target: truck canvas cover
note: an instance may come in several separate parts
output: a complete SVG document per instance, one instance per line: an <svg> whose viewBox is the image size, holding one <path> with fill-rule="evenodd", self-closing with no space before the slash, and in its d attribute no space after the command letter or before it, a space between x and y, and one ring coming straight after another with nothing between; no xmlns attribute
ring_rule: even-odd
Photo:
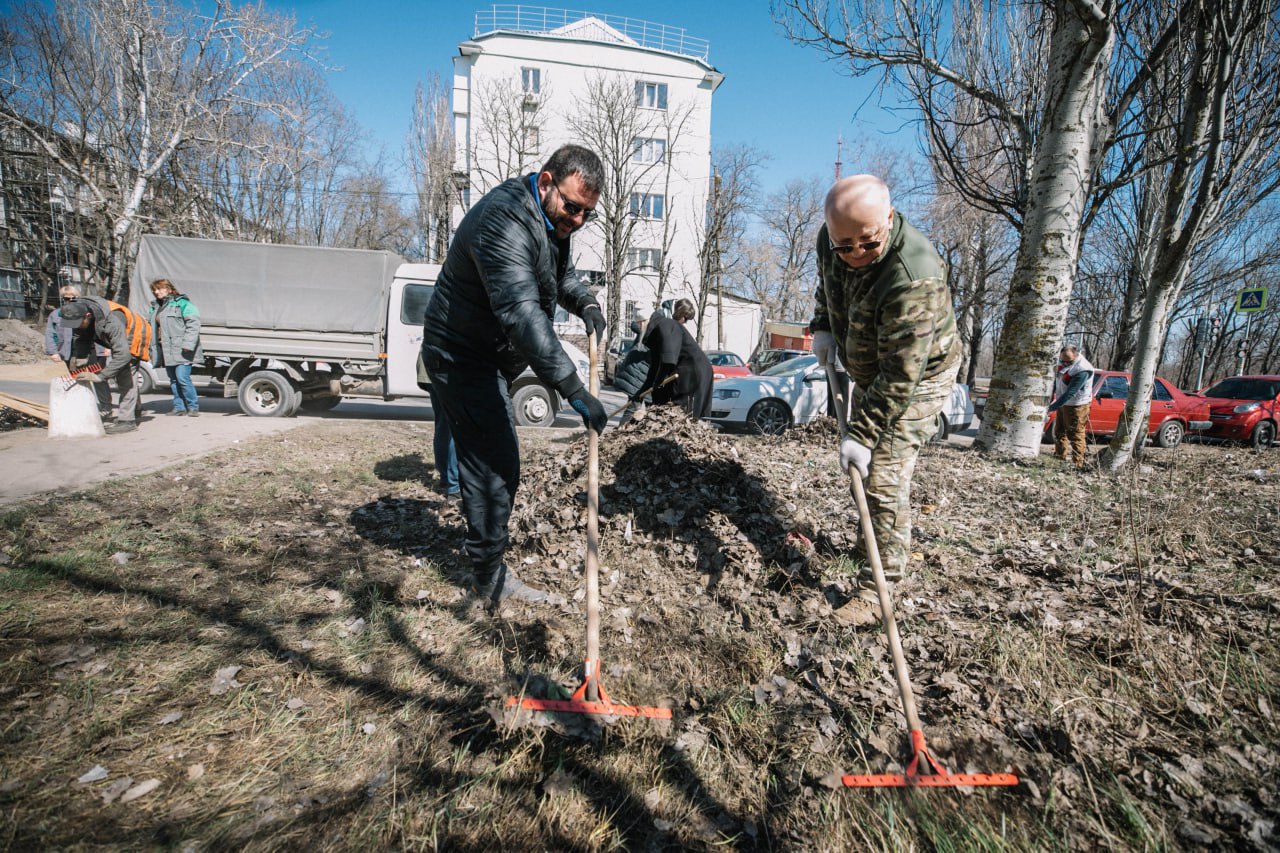
<svg viewBox="0 0 1280 853"><path fill-rule="evenodd" d="M131 283L130 307L145 315L152 300L149 283L164 277L196 303L205 327L223 326L286 331L376 333L383 328L390 284L402 258L390 252L143 235Z"/></svg>

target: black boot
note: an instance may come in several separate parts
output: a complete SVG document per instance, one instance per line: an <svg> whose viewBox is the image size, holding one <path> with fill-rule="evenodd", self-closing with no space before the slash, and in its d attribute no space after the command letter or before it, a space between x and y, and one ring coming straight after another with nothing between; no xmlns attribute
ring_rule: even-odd
<svg viewBox="0 0 1280 853"><path fill-rule="evenodd" d="M510 598L532 603L546 602L548 596L545 591L531 587L523 583L510 568L503 564L487 579L477 575L473 584L474 595L487 598L495 604Z"/></svg>

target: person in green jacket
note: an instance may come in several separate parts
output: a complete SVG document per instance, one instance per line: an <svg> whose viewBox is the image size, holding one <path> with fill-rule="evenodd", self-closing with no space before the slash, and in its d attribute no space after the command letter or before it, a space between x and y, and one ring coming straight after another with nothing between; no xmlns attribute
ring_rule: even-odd
<svg viewBox="0 0 1280 853"><path fill-rule="evenodd" d="M171 415L196 417L199 413L198 398L191 374L193 364L201 361L200 344L201 321L198 308L167 279L161 278L153 281L150 286L156 301L151 307L152 343L152 365L164 367L169 379L173 400Z"/></svg>
<svg viewBox="0 0 1280 853"><path fill-rule="evenodd" d="M962 356L944 265L930 241L893 209L887 184L872 175L857 175L836 182L825 199L825 224L819 231L817 246L819 280L812 323L812 349L821 364L838 357L854 383L853 408L840 446L840 469L855 469L866 483L869 507L886 579L901 579L909 561L911 534L910 485L919 450L936 429L936 418L950 394ZM838 618L853 625L872 624L881 618L871 570L865 566L859 572L853 596L835 611Z"/></svg>

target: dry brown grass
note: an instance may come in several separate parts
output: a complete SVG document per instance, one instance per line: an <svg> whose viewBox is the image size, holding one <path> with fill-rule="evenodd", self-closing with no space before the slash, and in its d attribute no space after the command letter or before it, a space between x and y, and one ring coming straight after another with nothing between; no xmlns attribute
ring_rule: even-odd
<svg viewBox="0 0 1280 853"><path fill-rule="evenodd" d="M530 440L511 554L529 578L564 596L564 604L482 612L462 594L461 515L430 489L429 426L330 422L55 502L32 502L3 515L0 578L0 843L9 848L334 849L972 849L1264 847L1275 843L1276 770L1276 477L1273 456L1206 446L1151 453L1137 478L1073 477L1048 463L1004 464L947 448L930 448L916 478L921 572L899 590L904 635L932 749L957 770L1018 771L1029 783L1012 790L929 792L826 790L818 780L832 772L885 772L904 757L901 714L881 636L833 625L824 588L849 568L843 555L854 525L821 428L776 441L682 433L679 422L605 444L602 536L605 684L618 702L673 704L673 725L624 721L584 733L499 723L504 697L580 678L583 625L578 590L581 443ZM678 478L627 479L675 452L679 471L714 490L702 495ZM104 802L103 793L123 779L160 785L132 802ZM794 528L819 545L807 563L775 539ZM211 695L216 672L233 665L237 685ZM97 764L109 775L86 785L75 781ZM672 506L690 510L679 522L655 520Z"/></svg>

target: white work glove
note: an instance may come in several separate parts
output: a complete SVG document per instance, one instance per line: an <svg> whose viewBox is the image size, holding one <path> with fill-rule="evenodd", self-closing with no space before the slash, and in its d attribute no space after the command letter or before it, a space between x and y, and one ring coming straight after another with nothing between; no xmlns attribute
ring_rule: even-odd
<svg viewBox="0 0 1280 853"><path fill-rule="evenodd" d="M813 333L811 345L812 352L816 356L819 365L825 365L829 363L834 363L836 352L834 335L830 331L821 330Z"/></svg>
<svg viewBox="0 0 1280 853"><path fill-rule="evenodd" d="M863 480L867 480L871 455L871 449L846 435L841 442L840 451L840 463L842 470L849 471L851 467L856 469Z"/></svg>

